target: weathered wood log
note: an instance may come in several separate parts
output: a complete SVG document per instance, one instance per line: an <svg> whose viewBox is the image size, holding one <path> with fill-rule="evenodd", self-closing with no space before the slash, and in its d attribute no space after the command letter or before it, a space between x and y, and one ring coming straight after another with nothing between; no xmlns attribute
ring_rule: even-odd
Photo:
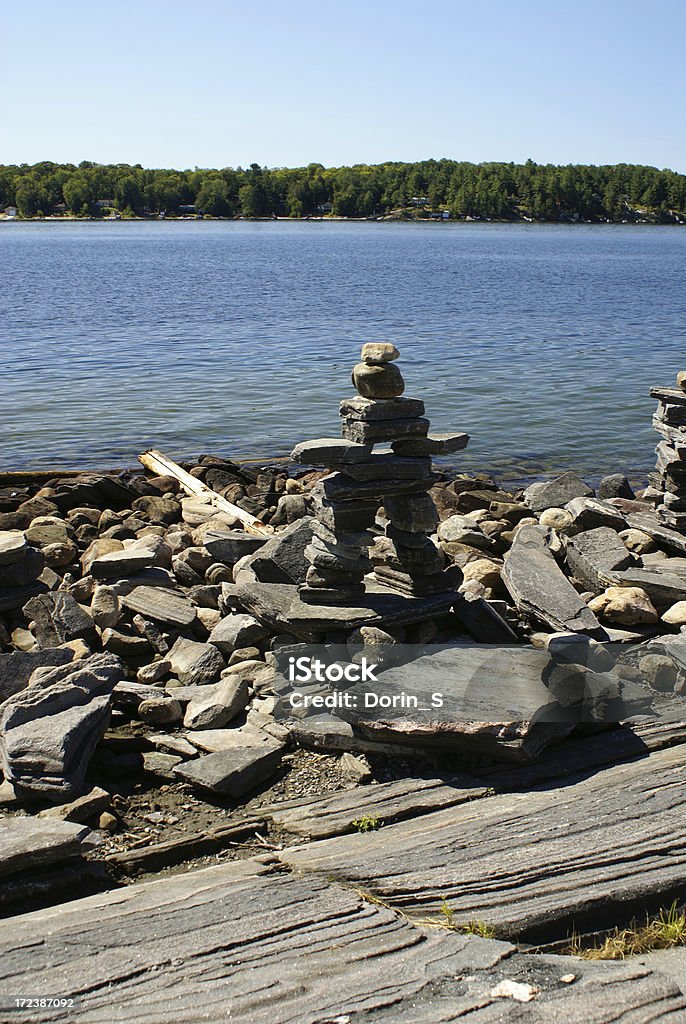
<svg viewBox="0 0 686 1024"><path fill-rule="evenodd" d="M314 871L370 891L393 906L413 914L436 914L446 899L458 924L466 925L470 920L484 921L504 937L518 936L534 942L554 940L575 929L610 927L644 910L669 905L686 887L686 745L678 745L553 788L504 794L439 811L368 834L335 838L285 850L280 858L295 870Z"/></svg>
<svg viewBox="0 0 686 1024"><path fill-rule="evenodd" d="M157 1024L165 1018L180 1024L234 1020L246 1024L319 1024L357 1020L381 1024L438 1024L465 1018L477 1024L498 1024L507 1019L537 1024L558 1019L566 1024L630 1024L641 1021L682 1024L686 1000L675 981L638 964L594 963L573 958L517 953L509 943L417 925L357 893L319 879L284 875L254 859L153 881L15 918L0 925L0 990L6 994L73 997L72 1009L12 1008L0 1019L22 1024L63 1020L83 1024Z"/></svg>
<svg viewBox="0 0 686 1024"><path fill-rule="evenodd" d="M250 513L224 498L159 451L152 449L140 455L139 460L146 469L155 474L172 476L178 480L182 487L187 493L204 499L219 511L223 511L238 519L248 532L263 534L273 534L273 529Z"/></svg>

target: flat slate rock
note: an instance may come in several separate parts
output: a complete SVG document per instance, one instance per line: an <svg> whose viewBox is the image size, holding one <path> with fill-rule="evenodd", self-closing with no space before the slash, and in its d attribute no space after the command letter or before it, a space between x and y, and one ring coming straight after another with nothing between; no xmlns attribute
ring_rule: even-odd
<svg viewBox="0 0 686 1024"><path fill-rule="evenodd" d="M35 669L45 667L55 667L73 662L74 652L69 648L46 648L46 649L28 652L17 651L5 654L0 654L0 704L8 698L24 689L28 683L30 677Z"/></svg>
<svg viewBox="0 0 686 1024"><path fill-rule="evenodd" d="M85 826L62 820L23 816L0 819L0 878L56 864L80 855L82 841L91 831Z"/></svg>
<svg viewBox="0 0 686 1024"><path fill-rule="evenodd" d="M485 796L488 789L466 775L449 778L407 779L367 786L360 786L308 800L296 800L260 807L260 813L284 830L309 838L318 839L358 831L353 821L366 817L373 817L387 824Z"/></svg>
<svg viewBox="0 0 686 1024"><path fill-rule="evenodd" d="M347 1024L357 1020L379 1024L442 1024L464 1018L475 1024L501 1024L504 1020L535 1024L556 1020L571 1024L633 1024L650 1020L664 1024L683 1024L686 1000L674 981L641 965L585 962L573 958L517 953L510 943L416 925L351 891L315 878L299 878L281 873L253 859L144 883L0 922L0 988L6 993L56 993L76 1000L63 1019L82 1024L158 1024L163 1017L178 1024L217 1023L230 1019L246 1024ZM13 1010L6 1019L17 1024L33 1024L60 1019L52 1009ZM514 992L531 998L524 1004L507 994Z"/></svg>
<svg viewBox="0 0 686 1024"><path fill-rule="evenodd" d="M365 600L356 607L311 605L299 600L297 586L257 583L239 584L236 589L238 603L262 621L282 632L288 632L307 639L319 633L339 629L352 629L362 625L399 625L423 621L449 611L458 596L455 591L418 598L399 594L366 580Z"/></svg>
<svg viewBox="0 0 686 1024"><path fill-rule="evenodd" d="M576 715L561 708L542 680L551 665L550 654L525 646L502 647L498 645L473 644L437 649L402 666L396 666L379 673L377 682L357 685L347 691L357 703L351 710L341 709L339 715L353 724L356 730L371 739L431 748L446 748L454 752L475 751L497 759L524 760L537 756L550 742L568 735L576 725Z"/></svg>
<svg viewBox="0 0 686 1024"><path fill-rule="evenodd" d="M151 586L137 586L129 593L121 596L121 603L131 610L156 621L178 626L187 626L192 624L197 616L196 610L187 598L182 594L169 589Z"/></svg>
<svg viewBox="0 0 686 1024"><path fill-rule="evenodd" d="M630 527L644 531L654 538L659 547L674 551L678 554L686 554L686 535L668 527L661 523L656 514L651 512L637 512L626 515L626 521Z"/></svg>
<svg viewBox="0 0 686 1024"><path fill-rule="evenodd" d="M371 892L392 906L417 916L438 913L446 899L458 925L478 919L495 929L498 935L540 942L562 938L574 928L613 926L651 902L665 907L682 894L686 885L686 746L680 745L570 781L564 786L504 794L442 810L371 833L329 839L282 851L281 859L297 871L315 872Z"/></svg>
<svg viewBox="0 0 686 1024"><path fill-rule="evenodd" d="M566 546L566 562L574 578L592 590L597 592L612 584L615 572L631 568L637 563L615 531L609 527L599 527L578 534L568 539Z"/></svg>
<svg viewBox="0 0 686 1024"><path fill-rule="evenodd" d="M563 507L571 500L578 497L591 497L594 492L575 472L568 472L548 482L537 482L529 486L524 493L524 500L527 506L534 512L540 512L553 507Z"/></svg>
<svg viewBox="0 0 686 1024"><path fill-rule="evenodd" d="M554 630L583 633L597 639L604 639L606 634L595 616L582 599L559 567L546 543L546 532L544 528L533 526L523 526L519 530L509 551L505 556L502 572L503 580L520 611L551 626Z"/></svg>

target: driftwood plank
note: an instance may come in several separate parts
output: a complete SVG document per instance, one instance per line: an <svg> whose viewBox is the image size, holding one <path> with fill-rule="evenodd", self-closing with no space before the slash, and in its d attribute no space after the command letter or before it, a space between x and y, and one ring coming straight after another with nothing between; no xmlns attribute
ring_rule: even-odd
<svg viewBox="0 0 686 1024"><path fill-rule="evenodd" d="M170 475L176 478L187 493L204 499L220 511L225 511L240 521L248 532L262 534L273 534L273 529L245 510L227 500L159 451L152 449L140 455L139 460L146 469L158 475Z"/></svg>
<svg viewBox="0 0 686 1024"><path fill-rule="evenodd" d="M295 834L317 839L357 831L352 822L365 816L378 819L387 824L483 797L488 790L476 781L465 776L460 778L403 779L388 783L353 788L310 800L295 800L260 808L260 813L282 828Z"/></svg>
<svg viewBox="0 0 686 1024"><path fill-rule="evenodd" d="M445 899L459 924L481 919L502 935L543 942L563 937L572 928L603 927L652 903L667 905L686 887L686 746L681 745L597 772L572 784L505 794L442 810L368 834L339 837L285 850L280 857L291 867L342 880L374 893L390 904L413 914L439 913Z"/></svg>
<svg viewBox="0 0 686 1024"><path fill-rule="evenodd" d="M360 1020L391 1024L439 1024L465 1017L477 1024L496 1024L515 1019L525 1024L562 1020L569 1024L634 1024L647 1021L677 1024L685 1019L686 999L673 981L640 965L594 964L563 957L540 957L516 953L508 943L416 926L386 908L366 902L359 894L317 879L304 879L277 873L253 860L150 882L0 923L0 992L4 995L60 995L76 999L73 1009L0 1012L0 1021L10 1024L67 1021L79 1024L143 1024L239 1021L243 1024L327 1024ZM504 994L512 983L530 987L531 1002L522 1004Z"/></svg>

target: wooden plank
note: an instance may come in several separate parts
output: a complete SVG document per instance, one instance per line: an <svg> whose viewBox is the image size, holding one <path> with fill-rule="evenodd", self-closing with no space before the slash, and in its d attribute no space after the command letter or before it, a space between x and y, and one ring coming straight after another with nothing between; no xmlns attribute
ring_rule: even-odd
<svg viewBox="0 0 686 1024"><path fill-rule="evenodd" d="M0 923L0 989L3 1011L8 1007L7 995L72 996L75 1006L67 1011L37 1008L0 1012L0 1020L15 1024L62 1021L80 1024L156 1024L165 1019L180 1024L233 1021L248 1024L350 1024L355 1020L385 1024L444 1024L464 1017L475 1024L496 1024L515 1019L535 1024L561 1019L567 1024L633 1024L650 1021L673 1024L683 1023L686 1001L675 982L640 965L583 962L571 958L520 954L508 943L416 925L356 893L321 880L278 874L256 859L175 876L92 897ZM525 985L532 1000L525 1005L505 996L502 983Z"/></svg>
<svg viewBox="0 0 686 1024"><path fill-rule="evenodd" d="M273 534L273 529L250 513L227 500L159 451L152 449L140 455L139 460L146 469L158 475L170 475L176 478L187 493L203 498L214 507L231 515L240 521L248 532L260 534Z"/></svg>
<svg viewBox="0 0 686 1024"><path fill-rule="evenodd" d="M465 776L450 779L441 777L426 779L407 778L392 782L353 788L310 800L295 800L260 807L260 812L275 825L295 834L316 839L357 831L352 822L365 817L376 819L388 824L485 796L488 788Z"/></svg>
<svg viewBox="0 0 686 1024"><path fill-rule="evenodd" d="M438 913L446 899L460 925L475 919L484 921L505 937L523 937L532 942L552 941L575 927L581 931L616 924L617 917L636 912L652 903L667 905L686 888L686 746L679 745L600 771L569 784L504 794L431 813L372 833L334 838L284 850L282 860L293 868L321 873L373 892L391 905L413 914Z"/></svg>

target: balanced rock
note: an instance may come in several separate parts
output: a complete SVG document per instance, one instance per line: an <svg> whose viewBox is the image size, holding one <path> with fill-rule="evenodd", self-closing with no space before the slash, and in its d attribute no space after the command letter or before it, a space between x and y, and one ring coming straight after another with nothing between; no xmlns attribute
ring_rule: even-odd
<svg viewBox="0 0 686 1024"><path fill-rule="evenodd" d="M362 346L361 353L361 358L364 363L370 365L382 365L396 360L401 356L396 346L391 343L380 343L366 343Z"/></svg>
<svg viewBox="0 0 686 1024"><path fill-rule="evenodd" d="M359 394L365 397L375 399L385 399L396 398L402 395L405 387L404 380L400 371L392 362L379 365L372 365L362 362L356 365L352 372L352 382Z"/></svg>
<svg viewBox="0 0 686 1024"><path fill-rule="evenodd" d="M307 465L324 467L365 461L371 453L371 446L359 444L340 438L321 438L302 442L296 445L290 454L293 461Z"/></svg>

